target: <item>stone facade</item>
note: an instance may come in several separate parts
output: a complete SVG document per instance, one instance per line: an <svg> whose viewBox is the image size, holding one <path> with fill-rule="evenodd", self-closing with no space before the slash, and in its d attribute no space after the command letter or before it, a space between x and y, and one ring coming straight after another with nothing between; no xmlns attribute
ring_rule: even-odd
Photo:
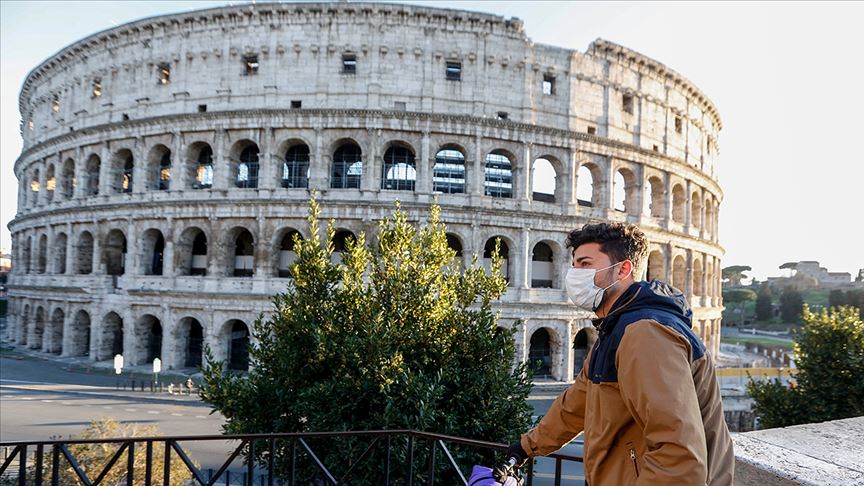
<svg viewBox="0 0 864 486"><path fill-rule="evenodd" d="M325 218L333 218L344 235L376 232L376 220L392 212L396 199L418 221L437 196L455 248L468 264L474 252L485 260L495 236L503 241L510 288L498 305L504 326L522 320L517 335L522 358L541 358L554 379L570 381L593 337L590 323L568 303L562 280L569 257L562 244L567 231L592 220L626 221L641 225L652 242L647 277L668 280L692 297L697 331L716 354L721 312L718 219L722 191L715 176L720 120L714 105L690 82L659 63L623 47L598 39L584 52L536 44L526 37L521 21L478 13L401 5L339 4L254 4L149 18L97 33L63 49L29 73L20 94L24 148L14 167L20 185L18 213L10 225L13 247L9 341L43 351L105 360L122 351L128 364L143 364L160 355L166 368L194 367L204 345L242 369L251 325L258 313L270 311L269 296L285 288L293 232L307 238L304 219L311 191L319 192Z"/></svg>

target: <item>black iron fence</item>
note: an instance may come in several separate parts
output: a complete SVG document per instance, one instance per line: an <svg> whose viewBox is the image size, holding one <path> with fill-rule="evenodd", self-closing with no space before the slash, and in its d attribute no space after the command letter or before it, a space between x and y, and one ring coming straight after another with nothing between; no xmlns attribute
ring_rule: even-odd
<svg viewBox="0 0 864 486"><path fill-rule="evenodd" d="M130 486L192 484L204 486L254 485L322 485L342 486L360 484L426 486L459 484L467 486L472 464L459 464L452 450L482 451L502 462L507 445L410 430L286 433L272 434L149 437L8 442L0 443L0 478L3 485L50 485L79 484L94 486L107 483ZM201 442L239 442L217 470L199 468L180 443ZM561 485L563 479L582 479L573 475L565 476L562 472L565 464L582 463L582 457L556 453L544 460L554 461L554 473L541 473L543 484ZM363 445L344 455L336 450L339 464L325 464L323 457L334 458L332 447L323 454L322 440L357 441ZM79 460L87 446L110 450L100 464L83 465ZM537 485L534 460L524 468L524 485ZM242 463L243 471L229 469L238 461ZM367 477L373 469L376 478ZM492 468L498 464L484 464Z"/></svg>

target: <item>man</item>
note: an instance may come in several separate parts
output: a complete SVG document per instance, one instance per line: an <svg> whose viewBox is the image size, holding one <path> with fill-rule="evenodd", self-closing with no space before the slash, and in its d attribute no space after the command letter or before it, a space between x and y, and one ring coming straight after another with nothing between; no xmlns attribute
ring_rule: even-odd
<svg viewBox="0 0 864 486"><path fill-rule="evenodd" d="M685 295L661 282L637 282L635 278L647 257L648 240L636 226L617 223L586 224L568 235L567 246L572 252L572 268L568 269L566 287L571 300L579 307L596 313L595 325L599 336L574 384L557 398L539 424L509 448L508 453L520 467L531 457L552 453L584 431L586 482L592 486L653 485L719 486L733 484L734 458L730 436L724 420L720 393L711 359L703 344L691 329L691 313Z"/></svg>

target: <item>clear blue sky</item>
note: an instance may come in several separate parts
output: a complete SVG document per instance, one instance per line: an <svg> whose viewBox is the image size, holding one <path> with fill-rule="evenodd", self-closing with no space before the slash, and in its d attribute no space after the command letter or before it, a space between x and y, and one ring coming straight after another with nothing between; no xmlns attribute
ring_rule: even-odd
<svg viewBox="0 0 864 486"><path fill-rule="evenodd" d="M727 249L724 265L741 264L752 266L758 279L781 273L776 267L787 261L818 260L830 270L855 273L864 266L864 151L860 148L864 126L864 27L864 3L840 2L748 3L496 2L417 2L410 3L483 11L524 19L528 35L536 42L584 50L597 37L617 42L662 62L691 80L717 104L725 125L720 138L720 182L725 192L720 219L721 244ZM6 225L15 215L17 187L11 168L21 149L17 94L27 72L56 51L86 35L143 17L226 4L212 1L95 2L20 2L1 0L0 5L0 193L0 246L8 251L10 238Z"/></svg>

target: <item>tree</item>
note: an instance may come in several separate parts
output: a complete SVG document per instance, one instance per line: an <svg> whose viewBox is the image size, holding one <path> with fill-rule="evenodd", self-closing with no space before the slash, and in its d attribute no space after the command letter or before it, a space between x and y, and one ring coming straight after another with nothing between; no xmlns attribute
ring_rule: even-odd
<svg viewBox="0 0 864 486"><path fill-rule="evenodd" d="M818 314L811 313L806 305L803 310L804 325L796 334L794 347L799 371L795 378L797 386L787 388L777 380L770 382L757 382L751 379L747 386L749 394L755 401L754 409L765 428L780 427L798 424L834 420L864 415L864 353L864 322L857 311L850 307L824 309Z"/></svg>
<svg viewBox="0 0 864 486"><path fill-rule="evenodd" d="M786 269L790 270L790 276L797 269L798 263L799 262L787 262L783 264L778 267L782 270Z"/></svg>
<svg viewBox="0 0 864 486"><path fill-rule="evenodd" d="M93 420L82 434L81 439L109 439L139 437L157 437L161 435L155 425L120 424L111 417ZM91 481L95 480L118 449L120 445L95 442L91 444L75 444L68 446L69 452L77 461L81 469ZM180 457L176 454L171 456L170 465L170 486L186 486L194 478ZM99 484L111 485L127 485L127 451L120 459L109 471ZM136 443L133 460L133 467L135 472L133 485L143 486L145 481L146 451L142 443ZM153 446L151 466L152 484L164 484L164 447ZM79 486L80 481L69 463L61 456L58 483L62 486ZM26 475L34 480L26 484L35 484L35 469L30 469ZM50 469L42 474L48 474L47 478L42 477L46 482L50 481Z"/></svg>
<svg viewBox="0 0 864 486"><path fill-rule="evenodd" d="M803 299L800 292L790 286L786 286L780 296L780 310L783 321L790 323L796 323L800 321L802 311Z"/></svg>
<svg viewBox="0 0 864 486"><path fill-rule="evenodd" d="M848 304L847 303L846 293L839 289L832 289L829 293L829 306L836 307Z"/></svg>
<svg viewBox="0 0 864 486"><path fill-rule="evenodd" d="M859 314L864 320L864 289L851 289L846 292L847 305L851 307L857 308L859 310Z"/></svg>
<svg viewBox="0 0 864 486"><path fill-rule="evenodd" d="M751 266L736 265L734 266L730 266L723 268L721 272L723 279L728 281L730 286L740 286L742 278L748 278L744 273L752 270Z"/></svg>
<svg viewBox="0 0 864 486"><path fill-rule="evenodd" d="M313 198L308 219L310 239L295 239L296 260L289 269L292 279L286 291L274 297L274 312L270 318L259 317L254 326L255 345L250 349L251 367L247 377L223 372L223 365L208 355L201 397L224 415L226 433L242 433L411 429L504 443L514 440L531 425L531 408L526 401L531 386L530 375L523 364L514 367L516 352L512 329L499 328L490 303L504 294L508 285L500 273L501 258L495 254L489 275L476 260L464 270L449 247L437 204L429 212L428 223L418 227L411 224L397 202L395 214L379 223L377 241L368 245L364 233L348 246L339 264L331 263L333 245L319 241L319 205ZM344 438L315 451L325 464L345 464L364 451L368 443ZM383 452L376 449L358 467L363 477L351 484L379 484ZM453 452L462 462L483 460L466 449ZM405 450L394 449L392 463L406 463ZM335 236L332 220L326 231L328 243ZM423 451L415 451L415 463L420 463Z"/></svg>
<svg viewBox="0 0 864 486"><path fill-rule="evenodd" d="M735 318L739 319L743 319L744 316L742 315L748 304L757 300L757 293L752 290L745 288L740 289L729 289L723 291L723 301L729 309L733 317L732 321L734 322Z"/></svg>
<svg viewBox="0 0 864 486"><path fill-rule="evenodd" d="M860 268L862 269L859 269L858 273L855 279L855 282L864 282L864 268Z"/></svg>
<svg viewBox="0 0 864 486"><path fill-rule="evenodd" d="M773 316L773 307L772 302L773 296L771 288L767 283L761 286L757 295L756 306L756 318L760 321L769 321Z"/></svg>

